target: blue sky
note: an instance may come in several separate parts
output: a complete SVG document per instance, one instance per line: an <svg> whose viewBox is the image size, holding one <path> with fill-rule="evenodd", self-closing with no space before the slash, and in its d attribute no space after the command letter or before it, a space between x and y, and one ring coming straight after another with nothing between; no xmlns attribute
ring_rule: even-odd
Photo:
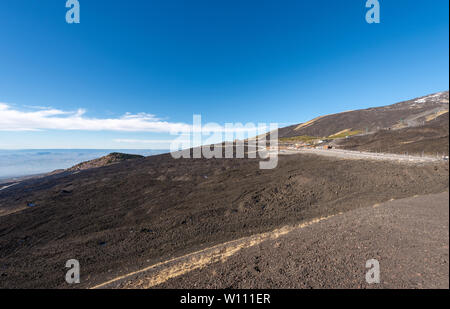
<svg viewBox="0 0 450 309"><path fill-rule="evenodd" d="M243 122L277 122L281 126L303 122L320 115L355 109L384 105L448 89L449 79L449 2L445 0L422 1L410 0L381 0L381 24L366 24L365 0L330 1L234 0L142 1L80 0L81 24L66 24L65 0L2 0L0 6L0 149L39 148L165 148L172 137L166 128L183 128L192 122L192 114L201 114L203 122Z"/></svg>

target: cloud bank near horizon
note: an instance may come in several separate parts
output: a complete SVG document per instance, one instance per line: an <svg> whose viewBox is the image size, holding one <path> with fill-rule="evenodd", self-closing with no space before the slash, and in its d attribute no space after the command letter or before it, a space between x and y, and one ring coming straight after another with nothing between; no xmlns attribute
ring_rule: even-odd
<svg viewBox="0 0 450 309"><path fill-rule="evenodd" d="M163 121L151 114L144 113L134 114L129 113L117 118L90 118L85 115L86 110L82 109L75 111L67 111L51 108L40 108L36 110L21 111L6 103L0 103L0 131L31 131L56 130L104 131L133 132L152 132L159 133L182 132L190 132L192 126L184 123L175 123Z"/></svg>
<svg viewBox="0 0 450 309"><path fill-rule="evenodd" d="M164 121L152 114L144 113L133 114L129 113L117 118L94 118L86 117L86 109L79 109L76 111L65 111L53 108L37 107L33 107L27 106L32 110L20 110L9 104L0 102L0 131L36 131L55 130L66 131L70 130L89 131L139 132L166 133L177 135L190 134L201 131L205 134L212 133L246 133L250 137L256 134L261 134L267 132L266 124L254 124L250 123L244 124L226 124L224 126L214 123L201 124L201 115L194 115L193 124L189 124Z"/></svg>

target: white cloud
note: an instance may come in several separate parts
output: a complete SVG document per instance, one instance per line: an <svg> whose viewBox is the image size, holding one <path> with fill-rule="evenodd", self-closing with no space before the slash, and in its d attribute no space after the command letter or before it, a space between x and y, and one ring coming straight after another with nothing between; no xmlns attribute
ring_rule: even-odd
<svg viewBox="0 0 450 309"><path fill-rule="evenodd" d="M211 134L213 139L223 139L221 134L230 133L236 133L239 139L250 137L267 132L265 128L259 129L256 124L227 124L223 126L213 123L201 124L201 116L195 115L193 121L194 125L183 123L178 123L163 121L151 114L145 113L133 114L129 113L117 118L91 118L86 115L86 110L82 109L75 111L65 111L53 108L34 107L28 110L21 110L6 103L0 103L0 131L27 131L60 130L103 131L130 132L141 132L170 133L177 136L184 135L190 136L193 132L201 132L205 135ZM168 143L172 141L145 140L122 140L119 142L136 143Z"/></svg>
<svg viewBox="0 0 450 309"><path fill-rule="evenodd" d="M38 110L26 111L22 111L11 107L11 105L4 103L0 103L0 131L28 131L51 130L73 130L96 131L153 132L190 132L191 125L180 123L173 123L161 120L150 114L145 113L133 114L128 113L118 118L90 118L85 116L86 110L80 109L74 112L67 111L51 108L42 108Z"/></svg>
<svg viewBox="0 0 450 309"><path fill-rule="evenodd" d="M171 140L166 140L150 139L152 140L144 139L115 139L112 141L119 143L124 143L143 144L169 144L173 142L174 142L175 139ZM190 139L184 139L181 141L188 143L190 142Z"/></svg>

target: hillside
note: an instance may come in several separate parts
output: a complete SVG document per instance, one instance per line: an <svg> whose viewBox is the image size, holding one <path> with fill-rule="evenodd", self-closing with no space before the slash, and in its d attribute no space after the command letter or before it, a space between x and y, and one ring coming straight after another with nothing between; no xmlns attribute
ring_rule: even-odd
<svg viewBox="0 0 450 309"><path fill-rule="evenodd" d="M373 134L363 135L340 140L336 143L338 147L351 150L378 152L401 153L406 153L416 155L424 154L431 155L438 155L440 156L449 154L449 114L446 113L428 122L422 126L409 127L397 130L381 130Z"/></svg>
<svg viewBox="0 0 450 309"><path fill-rule="evenodd" d="M128 154L114 152L102 157L84 162L78 164L64 171L74 172L73 171L87 170L86 169L102 167L118 163L124 161L134 159L142 158L145 156Z"/></svg>
<svg viewBox="0 0 450 309"><path fill-rule="evenodd" d="M406 101L387 106L344 112L336 114L321 116L305 123L294 125L280 129L279 134L279 138L290 138L300 136L305 136L323 138L331 137L342 134L341 137L348 135L363 133L372 133L384 129L398 129L423 125L449 110L449 91L438 93Z"/></svg>
<svg viewBox="0 0 450 309"><path fill-rule="evenodd" d="M449 115L449 92L446 91L387 106L346 112L330 115L322 116L305 123L287 127L279 130L280 145L316 144L322 140L334 147L351 150L421 155L423 154L437 156L449 155Z"/></svg>

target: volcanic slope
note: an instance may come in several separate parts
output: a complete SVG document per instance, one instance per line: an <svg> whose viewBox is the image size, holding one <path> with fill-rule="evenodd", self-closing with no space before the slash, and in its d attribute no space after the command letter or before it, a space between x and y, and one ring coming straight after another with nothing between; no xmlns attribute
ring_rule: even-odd
<svg viewBox="0 0 450 309"><path fill-rule="evenodd" d="M424 125L404 128L396 130L381 130L373 134L354 136L336 141L337 146L344 149L375 152L404 153L415 155L425 154L441 156L449 154L449 116L448 112L428 121Z"/></svg>
<svg viewBox="0 0 450 309"><path fill-rule="evenodd" d="M199 250L240 238L270 231L283 227L394 199L418 195L443 192L448 189L448 164L443 162L415 165L390 162L354 161L304 154L280 156L278 167L272 170L259 170L259 159L173 159L169 154L119 162L108 166L25 181L0 191L0 211L16 209L17 211L0 216L0 288L72 287L65 283L66 260L77 258L83 270L80 287L91 287L128 273Z"/></svg>
<svg viewBox="0 0 450 309"><path fill-rule="evenodd" d="M344 112L336 114L321 116L307 122L286 127L279 130L279 138L285 138L300 137L298 136L325 138L336 136L343 136L362 133L371 133L376 132L382 129L399 129L409 127L421 126L443 114L448 113L449 107L449 92L445 91L414 99L386 106Z"/></svg>

